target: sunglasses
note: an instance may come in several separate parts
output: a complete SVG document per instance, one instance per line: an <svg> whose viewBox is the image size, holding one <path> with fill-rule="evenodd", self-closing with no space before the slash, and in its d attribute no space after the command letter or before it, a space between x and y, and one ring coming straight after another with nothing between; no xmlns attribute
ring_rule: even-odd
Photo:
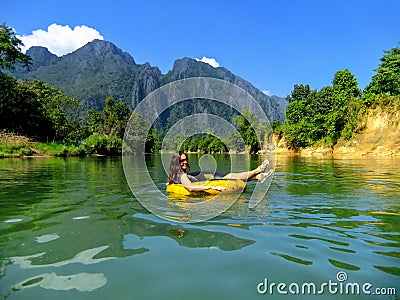
<svg viewBox="0 0 400 300"><path fill-rule="evenodd" d="M184 162L184 161L188 162L188 159L186 158L184 159L180 159L179 162Z"/></svg>

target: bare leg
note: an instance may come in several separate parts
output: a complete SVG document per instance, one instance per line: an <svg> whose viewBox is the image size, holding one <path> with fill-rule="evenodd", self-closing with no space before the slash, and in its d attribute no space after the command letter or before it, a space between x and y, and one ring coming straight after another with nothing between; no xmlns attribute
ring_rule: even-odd
<svg viewBox="0 0 400 300"><path fill-rule="evenodd" d="M268 167L269 163L268 159L267 161L266 159L260 166L253 170L249 171L242 172L236 173L230 173L224 176L223 178L228 179L239 179L245 181L251 180L254 179L261 179L260 174L261 173Z"/></svg>
<svg viewBox="0 0 400 300"><path fill-rule="evenodd" d="M256 177L259 173L260 175L260 169L258 168L250 171L249 171L237 173L230 173L224 176L223 178L228 179L238 179L246 181L250 180L254 177Z"/></svg>

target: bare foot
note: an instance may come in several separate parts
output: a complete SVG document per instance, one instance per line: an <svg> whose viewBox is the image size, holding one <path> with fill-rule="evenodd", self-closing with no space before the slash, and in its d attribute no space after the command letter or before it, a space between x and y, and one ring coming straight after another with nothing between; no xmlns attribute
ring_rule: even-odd
<svg viewBox="0 0 400 300"><path fill-rule="evenodd" d="M266 161L265 159L259 167L258 167L260 171L260 173L262 173L268 168L269 164L269 160L267 158Z"/></svg>
<svg viewBox="0 0 400 300"><path fill-rule="evenodd" d="M269 170L269 171L265 173L261 173L257 176L258 182L263 183L264 183L267 178L268 178L273 174L274 170Z"/></svg>

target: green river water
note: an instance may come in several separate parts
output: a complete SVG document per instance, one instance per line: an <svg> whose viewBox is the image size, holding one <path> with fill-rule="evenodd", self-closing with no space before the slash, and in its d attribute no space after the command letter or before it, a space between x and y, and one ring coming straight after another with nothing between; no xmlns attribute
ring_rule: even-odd
<svg viewBox="0 0 400 300"><path fill-rule="evenodd" d="M248 208L248 198L256 183L249 181L247 189L234 205L221 215L210 220L192 224L178 223L159 218L146 210L135 198L128 186L120 158L32 158L0 160L0 221L1 239L0 292L3 299L268 299L274 298L365 299L400 299L400 158L363 158L345 159L282 157L276 158L276 170L269 190L263 201L253 209ZM161 164L160 155L147 156L148 168L156 185L162 189L167 178ZM226 168L229 155L217 155L218 168ZM192 169L196 169L197 155L190 155ZM258 165L257 157L252 157L253 167Z"/></svg>

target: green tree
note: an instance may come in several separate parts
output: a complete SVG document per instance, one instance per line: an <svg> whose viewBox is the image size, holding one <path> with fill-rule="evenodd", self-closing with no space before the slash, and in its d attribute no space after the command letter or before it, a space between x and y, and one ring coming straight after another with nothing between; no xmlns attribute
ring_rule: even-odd
<svg viewBox="0 0 400 300"><path fill-rule="evenodd" d="M241 152L245 151L246 147L245 143L243 139L240 134L236 131L228 135L226 142L224 141L228 149L231 150Z"/></svg>
<svg viewBox="0 0 400 300"><path fill-rule="evenodd" d="M20 46L22 45L21 41L17 38L14 31L3 23L0 25L0 116L1 114L0 128L15 132L21 134L38 137L40 139L56 139L65 137L68 130L68 123L65 113L60 105L64 102L65 98L62 94L62 92L39 81L25 82L20 82L1 71L5 69L12 70L17 62L28 68L30 64L30 58L21 52Z"/></svg>
<svg viewBox="0 0 400 300"><path fill-rule="evenodd" d="M96 111L92 109L90 109L86 112L83 123L88 135L95 133L99 133L102 131L103 125L103 120L100 112Z"/></svg>
<svg viewBox="0 0 400 300"><path fill-rule="evenodd" d="M3 22L0 26L0 73L4 69L13 70L16 63L20 63L25 67L29 68L31 61L30 57L22 53L20 47L24 44L17 38L15 33L13 29L9 27Z"/></svg>
<svg viewBox="0 0 400 300"><path fill-rule="evenodd" d="M120 136L118 137L123 138L125 128L129 120L131 113L126 103L122 102L116 103L115 99L109 96L106 100L106 105L101 114L103 121L103 130L105 134Z"/></svg>
<svg viewBox="0 0 400 300"><path fill-rule="evenodd" d="M39 100L37 94L31 90L28 84L20 83L11 76L0 72L0 128L8 131L32 137L37 137L41 139L53 139L54 133L52 122L45 113L46 109Z"/></svg>
<svg viewBox="0 0 400 300"><path fill-rule="evenodd" d="M284 134L287 138L289 148L298 149L309 146L311 142L309 138L309 130L312 126L313 125L304 120L301 120L300 122L289 125L287 123L284 129Z"/></svg>
<svg viewBox="0 0 400 300"><path fill-rule="evenodd" d="M258 136L262 137L261 135L262 129L261 127L253 128L252 124L259 125L253 113L245 110L242 114L234 118L234 120L237 124L237 129L251 153L257 153L257 151L261 149L262 140L259 140ZM259 135L256 135L258 131Z"/></svg>
<svg viewBox="0 0 400 300"><path fill-rule="evenodd" d="M212 136L211 141L212 142L208 145L208 149L210 153L220 153L227 152L228 150L225 144L218 138L214 136Z"/></svg>
<svg viewBox="0 0 400 300"><path fill-rule="evenodd" d="M156 130L152 129L148 132L144 132L144 128L148 128L148 125L144 118L137 113L132 114L125 102L117 102L113 97L107 97L105 101L105 106L103 110L99 112L90 109L86 114L84 123L86 124L87 131L90 136L86 139L86 143L90 143L93 152L116 155L121 153L122 149L122 139L126 136L125 150L131 152L143 153L144 152L155 152L161 148L161 142ZM127 126L130 120L128 131L126 131Z"/></svg>
<svg viewBox="0 0 400 300"><path fill-rule="evenodd" d="M48 119L51 124L54 134L53 138L60 141L63 140L69 140L73 139L75 140L80 137L79 130L79 111L81 107L77 100L76 100L71 97L64 95L62 91L39 80L34 80L30 82L22 82L21 84L26 86L26 88L33 92L37 98L38 104L42 109L43 116Z"/></svg>
<svg viewBox="0 0 400 300"><path fill-rule="evenodd" d="M365 88L367 93L381 94L396 95L400 95L400 48L399 46L389 50L384 50L385 55L381 59L381 63L377 69L374 70L377 72L372 78L372 82Z"/></svg>
<svg viewBox="0 0 400 300"><path fill-rule="evenodd" d="M287 107L285 114L285 115L287 119L287 123L292 124L300 122L304 117L308 115L308 106L306 100L292 100Z"/></svg>
<svg viewBox="0 0 400 300"><path fill-rule="evenodd" d="M357 80L348 69L336 72L331 86L324 87L319 91L312 91L308 85L295 85L292 93L288 98L290 101L286 111L286 120L282 130L288 141L289 146L295 149L306 147L314 144L318 141L322 140L327 143L334 144L341 134L346 124L351 118L348 107L350 102L361 95L361 91L358 87Z"/></svg>
<svg viewBox="0 0 400 300"><path fill-rule="evenodd" d="M339 71L337 71L334 76L333 83L333 88L335 93L338 94L342 94L348 97L357 97L361 95L361 91L358 87L358 83L354 75L347 69Z"/></svg>
<svg viewBox="0 0 400 300"><path fill-rule="evenodd" d="M0 128L9 131L32 137L36 137L42 140L68 140L80 138L80 129L79 120L77 116L80 106L76 100L68 96L65 96L62 91L44 83L38 80L27 82L19 82L8 74L0 73L0 116Z"/></svg>
<svg viewBox="0 0 400 300"><path fill-rule="evenodd" d="M85 122L89 134L97 133L102 134L116 136L122 139L128 122L130 117L131 113L126 103L122 102L116 102L114 98L108 96L105 101L106 104L102 111L88 110L85 116Z"/></svg>
<svg viewBox="0 0 400 300"><path fill-rule="evenodd" d="M299 84L301 85L296 84L290 96L286 96L289 103L285 113L286 119L282 130L287 139L289 147L296 149L308 146L310 143L311 129L314 128L313 124L310 119L320 107L320 104L314 99L316 98L315 91L312 91L309 85Z"/></svg>
<svg viewBox="0 0 400 300"><path fill-rule="evenodd" d="M291 95L287 96L286 98L289 102L289 103L293 101L299 101L307 99L311 92L310 86L309 85L299 84L301 85L295 84L292 92Z"/></svg>
<svg viewBox="0 0 400 300"><path fill-rule="evenodd" d="M336 72L335 76L333 80L333 96L334 98L332 112L327 116L329 117L327 121L329 130L327 135L334 143L339 138L343 130L348 122L350 122L351 116L349 105L353 100L361 96L362 92L358 87L358 83L354 75L350 71L346 69L346 70Z"/></svg>
<svg viewBox="0 0 400 300"><path fill-rule="evenodd" d="M310 128L312 128L309 115L310 115L310 99L313 93L308 85L295 85L291 95L286 98L290 101L285 113L286 119L283 127L283 131L288 143L289 147L296 149L308 146L310 142L309 139Z"/></svg>
<svg viewBox="0 0 400 300"><path fill-rule="evenodd" d="M154 129L151 129L146 138L145 147L145 152L148 153L154 153L160 150L161 148L162 141L158 134L156 129L152 128Z"/></svg>
<svg viewBox="0 0 400 300"><path fill-rule="evenodd" d="M125 140L127 148L126 150L130 152L139 153L144 153L146 150L147 132L145 132L144 128L148 128L148 123L138 112L133 112L129 122L129 127L127 127L127 131L125 133Z"/></svg>

